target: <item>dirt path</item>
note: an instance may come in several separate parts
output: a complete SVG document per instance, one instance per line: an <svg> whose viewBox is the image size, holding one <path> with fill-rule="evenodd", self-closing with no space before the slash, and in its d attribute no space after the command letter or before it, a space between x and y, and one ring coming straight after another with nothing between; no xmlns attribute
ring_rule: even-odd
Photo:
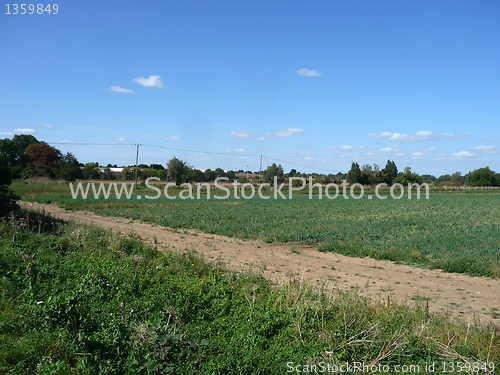
<svg viewBox="0 0 500 375"><path fill-rule="evenodd" d="M445 273L439 270L431 270L396 264L389 261L380 261L367 258L353 258L331 253L322 253L317 251L316 247L306 247L289 244L269 244L258 241L244 241L233 238L208 234L193 230L177 230L146 224L128 219L100 216L84 211L67 211L54 205L22 202L23 207L44 210L59 218L97 225L126 235L132 231L143 239L153 243L155 238L160 248L180 250L195 250L209 260L223 261L233 270L251 269L263 271L263 276L276 283L289 277L302 277L316 283L326 283L341 290L358 289L361 294L380 300L417 301L427 301L432 312L447 312L473 322L475 316L482 322L492 322L500 327L500 280L483 277L471 277L460 274Z"/></svg>

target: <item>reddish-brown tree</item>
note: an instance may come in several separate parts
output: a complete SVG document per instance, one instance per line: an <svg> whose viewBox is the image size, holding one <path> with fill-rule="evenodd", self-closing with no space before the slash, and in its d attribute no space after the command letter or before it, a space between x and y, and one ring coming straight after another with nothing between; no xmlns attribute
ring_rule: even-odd
<svg viewBox="0 0 500 375"><path fill-rule="evenodd" d="M59 150L49 145L45 144L31 144L27 150L27 155L28 161L35 165L45 166L50 169L56 168L62 155Z"/></svg>

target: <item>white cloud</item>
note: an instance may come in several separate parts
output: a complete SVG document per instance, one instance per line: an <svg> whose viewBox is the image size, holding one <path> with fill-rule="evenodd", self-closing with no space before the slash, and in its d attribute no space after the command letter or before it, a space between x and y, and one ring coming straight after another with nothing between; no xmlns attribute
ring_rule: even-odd
<svg viewBox="0 0 500 375"><path fill-rule="evenodd" d="M44 124L43 126L47 128L53 128L53 126L49 124Z"/></svg>
<svg viewBox="0 0 500 375"><path fill-rule="evenodd" d="M282 130L272 133L264 133L264 135L268 136L287 137L291 137L295 135L301 134L304 130L303 129L293 128L289 128L286 130Z"/></svg>
<svg viewBox="0 0 500 375"><path fill-rule="evenodd" d="M125 139L121 137L115 140L119 141L125 141Z"/></svg>
<svg viewBox="0 0 500 375"><path fill-rule="evenodd" d="M456 135L449 133L434 133L431 131L418 131L412 135L401 133L396 133L384 132L380 134L374 133L367 134L369 138L383 138L387 137L391 140L403 142L417 141L432 140L439 140L443 139L452 140L458 140L463 139L471 135L467 133L460 135Z"/></svg>
<svg viewBox="0 0 500 375"><path fill-rule="evenodd" d="M13 129L15 133L16 132L26 134L32 134L37 132L33 129L27 128L19 128L17 129Z"/></svg>
<svg viewBox="0 0 500 375"><path fill-rule="evenodd" d="M338 150L352 150L353 148L352 146L348 145L342 145L344 146L339 146L327 147L327 149Z"/></svg>
<svg viewBox="0 0 500 375"><path fill-rule="evenodd" d="M151 87L164 88L163 84L161 80L161 76L156 76L152 75L148 78L146 78L140 77L132 80L143 86L147 87Z"/></svg>
<svg viewBox="0 0 500 375"><path fill-rule="evenodd" d="M163 140L172 141L180 140L180 138L176 136L168 136L166 137L162 137Z"/></svg>
<svg viewBox="0 0 500 375"><path fill-rule="evenodd" d="M69 140L64 140L60 142L62 143L71 144L75 143L75 141Z"/></svg>
<svg viewBox="0 0 500 375"><path fill-rule="evenodd" d="M243 149L236 149L233 151L238 152L245 152L245 150Z"/></svg>
<svg viewBox="0 0 500 375"><path fill-rule="evenodd" d="M133 93L133 90L128 89L117 86L111 86L109 90L113 92L126 93Z"/></svg>
<svg viewBox="0 0 500 375"><path fill-rule="evenodd" d="M500 154L500 148L496 146L480 146L472 148L472 150L478 151L487 154Z"/></svg>
<svg viewBox="0 0 500 375"><path fill-rule="evenodd" d="M451 154L455 157L462 158L468 158L475 157L476 155L475 153L468 151L460 151L462 152L458 152Z"/></svg>
<svg viewBox="0 0 500 375"><path fill-rule="evenodd" d="M382 132L381 134L373 133L368 134L368 137L371 138L382 138L389 137L393 134L389 132Z"/></svg>
<svg viewBox="0 0 500 375"><path fill-rule="evenodd" d="M305 68L301 69L300 69L296 72L300 75L310 77L319 77L321 76L321 72L317 70L312 70Z"/></svg>
<svg viewBox="0 0 500 375"><path fill-rule="evenodd" d="M252 134L246 131L242 130L237 130L239 131L232 131L231 130L230 135L233 136L240 138L246 138L250 136L252 136Z"/></svg>
<svg viewBox="0 0 500 375"><path fill-rule="evenodd" d="M419 157L425 155L421 152L414 152L413 151L412 156Z"/></svg>
<svg viewBox="0 0 500 375"><path fill-rule="evenodd" d="M461 135L456 135L448 133L443 133L442 136L447 139L450 140L458 140L463 139L470 136L470 133L466 133Z"/></svg>
<svg viewBox="0 0 500 375"><path fill-rule="evenodd" d="M304 156L304 160L314 160L314 158L306 156L305 158Z"/></svg>
<svg viewBox="0 0 500 375"><path fill-rule="evenodd" d="M15 134L12 132L0 132L0 135L7 136L11 136Z"/></svg>
<svg viewBox="0 0 500 375"><path fill-rule="evenodd" d="M265 141L266 140L265 137L257 137L256 140L261 141Z"/></svg>

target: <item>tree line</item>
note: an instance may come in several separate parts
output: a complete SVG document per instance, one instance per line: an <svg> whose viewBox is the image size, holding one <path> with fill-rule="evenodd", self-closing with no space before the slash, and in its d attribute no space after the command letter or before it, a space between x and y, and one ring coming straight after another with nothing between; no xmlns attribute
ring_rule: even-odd
<svg viewBox="0 0 500 375"><path fill-rule="evenodd" d="M166 164L166 168L159 164L128 166L124 167L118 172L112 170L116 165L109 164L103 168L96 162L81 164L71 152L63 154L56 148L36 139L33 135L20 134L10 139L0 139L0 216L15 206L16 197L8 188L12 179L26 179L33 176L44 176L71 181L79 179L130 180L137 178L143 180L149 177L156 177L162 180L171 181L177 184L197 182L211 182L223 176L230 182L237 180L246 183L246 175L251 171L225 171L220 168L201 171L174 156ZM254 172L252 175L254 182L258 174L261 182L272 183L275 177L280 184L292 177L312 177L315 183L339 183L344 179L350 184L375 185L381 183L391 184L400 183L404 185L411 183L430 183L440 186L454 186L489 187L500 186L500 174L493 171L488 167L480 168L463 175L459 172L438 177L431 175L419 175L411 171L411 167L407 167L400 173L394 161L388 160L383 170L376 163L373 166L366 164L361 167L354 161L346 174L340 172L336 174L300 173L295 168L286 173L281 165L274 163L261 172ZM300 180L293 182L299 184Z"/></svg>

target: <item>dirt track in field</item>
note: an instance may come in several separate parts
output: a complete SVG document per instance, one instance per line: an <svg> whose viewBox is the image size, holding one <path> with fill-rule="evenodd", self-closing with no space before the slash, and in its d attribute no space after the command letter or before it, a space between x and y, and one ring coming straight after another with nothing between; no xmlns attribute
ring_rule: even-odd
<svg viewBox="0 0 500 375"><path fill-rule="evenodd" d="M483 277L471 277L460 274L445 273L439 270L431 270L365 258L353 258L331 253L321 253L314 247L307 247L290 244L269 244L258 241L245 241L233 238L208 234L194 230L179 230L152 225L126 219L100 216L84 211L67 211L54 205L22 202L22 207L43 210L62 219L92 224L123 234L132 233L153 244L155 238L160 249L183 251L193 249L209 261L224 262L231 269L238 271L251 269L263 273L263 276L277 283L291 277L303 278L318 284L325 283L330 286L342 290L358 289L361 294L386 303L393 300L410 302L418 300L427 302L431 312L447 312L455 316L459 316L470 322L476 317L482 322L491 322L500 327L500 280Z"/></svg>

